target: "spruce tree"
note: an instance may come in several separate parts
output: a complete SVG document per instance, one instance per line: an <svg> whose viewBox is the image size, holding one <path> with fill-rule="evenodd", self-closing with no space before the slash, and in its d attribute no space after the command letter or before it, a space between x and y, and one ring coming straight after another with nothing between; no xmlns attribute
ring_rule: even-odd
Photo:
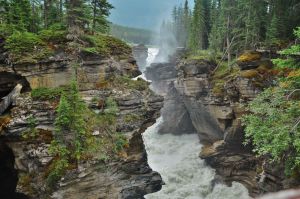
<svg viewBox="0 0 300 199"><path fill-rule="evenodd" d="M9 5L10 5L8 1L9 0L0 0L0 24L8 24L9 22Z"/></svg>
<svg viewBox="0 0 300 199"><path fill-rule="evenodd" d="M71 125L71 108L66 96L65 93L61 96L59 105L57 109L57 116L55 120L55 139L61 144L66 145L66 143L64 140L64 136L70 131Z"/></svg>
<svg viewBox="0 0 300 199"><path fill-rule="evenodd" d="M29 0L11 0L9 8L9 18L8 20L11 25L13 25L16 30L22 31L26 31L30 30L30 24L32 20L31 9L31 5Z"/></svg>
<svg viewBox="0 0 300 199"><path fill-rule="evenodd" d="M275 13L272 17L272 18L267 31L266 36L267 41L272 43L275 42L276 42L276 40L280 37L278 28L279 26L278 27L279 20L276 14Z"/></svg>
<svg viewBox="0 0 300 199"><path fill-rule="evenodd" d="M204 45L203 37L204 35L204 30L205 26L203 18L204 18L203 5L203 0L195 0L195 4L193 12L192 20L191 25L190 37L189 44L189 48L193 51L200 50L198 49L203 49Z"/></svg>
<svg viewBox="0 0 300 199"><path fill-rule="evenodd" d="M188 0L186 0L184 5L183 22L184 35L183 36L183 47L187 47L188 43L188 36L190 28L190 11L189 7Z"/></svg>
<svg viewBox="0 0 300 199"><path fill-rule="evenodd" d="M106 18L110 15L110 10L114 8L107 0L93 0L91 1L92 11L93 9L92 16L92 28L93 32L98 31L104 33L108 31L108 26L109 28L108 22Z"/></svg>
<svg viewBox="0 0 300 199"><path fill-rule="evenodd" d="M211 0L203 0L203 18L204 22L203 39L203 49L207 49L209 45L209 36L211 29L210 15L211 9Z"/></svg>
<svg viewBox="0 0 300 199"><path fill-rule="evenodd" d="M67 10L67 23L69 35L68 33L68 39L72 40L76 40L78 41L80 36L83 35L85 25L88 24L89 21L85 11L86 7L85 0L70 0L66 2Z"/></svg>
<svg viewBox="0 0 300 199"><path fill-rule="evenodd" d="M223 46L223 38L222 31L220 31L220 30L222 26L220 18L221 6L219 0L212 0L211 5L210 19L211 25L211 31L209 35L209 47L210 49L213 53L215 55L220 51L222 50Z"/></svg>
<svg viewBox="0 0 300 199"><path fill-rule="evenodd" d="M84 114L86 113L87 109L87 108L83 100L81 99L77 83L74 79L71 83L70 90L68 97L69 103L70 104L71 120L70 119L71 126L70 130L73 134L73 146L75 154L76 159L79 160L84 149L85 145L85 141L86 137L85 136L87 131L86 126L86 122L84 119Z"/></svg>

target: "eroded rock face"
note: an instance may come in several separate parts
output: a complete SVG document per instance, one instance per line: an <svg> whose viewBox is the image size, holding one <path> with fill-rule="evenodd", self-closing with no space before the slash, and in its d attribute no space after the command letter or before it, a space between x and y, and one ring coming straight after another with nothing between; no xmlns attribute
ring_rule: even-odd
<svg viewBox="0 0 300 199"><path fill-rule="evenodd" d="M252 152L251 146L244 146L244 129L241 122L241 118L246 112L245 106L261 92L263 87L270 86L272 82L271 75L261 78L272 65L269 58L264 57L261 53L253 52L247 54L239 60L239 65L242 71L233 78L226 80L222 86L223 91L221 94L216 92L214 88L212 72L217 66L205 60L182 60L178 62L152 65L146 72L146 77L153 81L154 89L162 90L165 98L165 106L162 112L165 126L161 130L162 133L187 133L192 129L198 133L200 140L205 145L199 157L206 160L209 165L216 169L217 175L220 180L229 184L234 181L244 184L248 189L251 196L255 196L265 192L272 192L293 187L300 184L296 179L289 179L284 174L284 166L267 163L268 157L257 158ZM186 125L191 127L187 130Z"/></svg>
<svg viewBox="0 0 300 199"><path fill-rule="evenodd" d="M1 64L0 62L0 73L10 73L25 78L29 83L31 89L42 87L47 87L54 88L59 86L68 85L74 76L73 71L73 65L69 65L70 59L67 54L61 52L46 60L41 61L37 63L18 63L13 65ZM96 87L104 81L106 80L106 78L112 75L126 75L135 77L141 74L135 61L132 56L125 59L120 60L112 57L110 58L104 58L99 55L93 54L81 54L82 62L80 67L78 67L77 78L80 83L79 85L81 90L90 90ZM0 89L1 87L1 81L0 83Z"/></svg>
<svg viewBox="0 0 300 199"><path fill-rule="evenodd" d="M81 94L88 106L96 111L102 111L106 97L113 97L117 102L120 111L117 118L117 130L127 136L129 145L120 159L106 163L99 161L91 161L79 163L79 169L70 171L60 182L55 192L49 193L46 187L46 175L49 165L53 159L48 150L53 134L57 103L52 101L32 99L30 93L25 92L17 98L15 106L11 109L9 119L0 124L0 134L12 150L14 154L16 168L21 174L25 174L26 178L20 180L17 189L33 198L42 198L46 195L53 198L69 198L75 199L87 198L94 199L98 198L117 199L122 198L126 199L141 198L146 194L161 190L162 180L159 174L155 172L148 166L146 154L141 134L156 121L160 114L163 98L156 95L148 89L142 90L129 90L111 87L107 87L107 81L113 76L124 76L135 77L141 74L137 67L136 62L132 57L122 60L112 58L105 58L95 55L84 55L82 65L77 71L77 77ZM0 63L0 71L20 76L28 81L31 88L46 87L55 87L69 84L74 75L68 59L63 53L42 62L36 63L27 63L11 66ZM33 124L39 135L36 139L25 140L23 136L25 131L31 131ZM15 184L11 186L11 190L15 191L17 179L11 178ZM31 123L30 118L35 118L34 124ZM99 136L99 131L93 134ZM99 99L96 103L93 99Z"/></svg>
<svg viewBox="0 0 300 199"><path fill-rule="evenodd" d="M194 61L191 63L186 64L182 63L176 67L176 63L167 63L153 64L146 72L146 77L154 82L152 86L155 91L163 94L165 98L164 108L162 112L165 124L160 131L163 133L175 133L173 134L192 133L197 131L201 141L210 143L222 139L223 135L221 130L218 126L217 118L214 118L210 113L205 103L201 101L200 97L204 98L205 102L211 102L206 96L209 90L208 74L210 70L213 70L213 66L209 63L205 61L202 62Z"/></svg>

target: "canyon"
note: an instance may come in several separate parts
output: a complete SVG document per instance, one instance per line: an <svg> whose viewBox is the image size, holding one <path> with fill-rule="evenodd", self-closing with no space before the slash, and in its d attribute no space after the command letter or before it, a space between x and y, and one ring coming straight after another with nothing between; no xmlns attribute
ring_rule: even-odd
<svg viewBox="0 0 300 199"><path fill-rule="evenodd" d="M243 53L238 60L239 69L233 69L227 74L217 74L219 65L205 58L197 59L188 59L182 56L170 58L171 61L167 63L155 63L146 69L145 75L152 83L153 90L157 91L160 95L164 96L165 102L162 111L163 124L157 130L159 134L167 134L171 133L179 136L196 132L200 141L203 146L201 150L199 148L199 158L203 159L209 165L216 170L216 175L213 182L230 185L237 182L243 184L249 191L250 196L254 197L267 192L275 192L284 189L296 187L300 183L296 177L287 177L284 172L284 164L269 163L268 157L258 157L253 153L251 144L244 145L244 129L241 119L244 114L247 113L247 104L264 89L272 85L272 80L274 77L273 65L271 61L277 55L251 51ZM256 75L247 75L252 72ZM249 59L244 57L253 57Z"/></svg>
<svg viewBox="0 0 300 199"><path fill-rule="evenodd" d="M256 157L250 145L243 145L244 133L241 118L247 111L246 106L262 89L271 85L273 76L269 75L265 79L260 76L273 73L269 55L258 52L247 52L246 55L256 54L252 60L240 60L239 64L240 70L218 77L214 76L218 65L207 59L187 59L181 49L165 63L154 63L157 50L138 46L134 51L134 59L131 54L121 57L104 57L87 53L82 55L83 59L82 66L75 72L69 64L71 58L62 52L36 63L7 64L3 55L0 61L0 89L1 97L5 96L19 84L23 86L21 94L16 96L8 110L1 115L1 132L0 157L7 162L3 165L5 176L0 176L1 184L7 184L1 191L1 198L91 198L121 198L128 199L172 197L185 198L191 197L198 198L248 198L248 191L251 196L257 196L267 192L272 192L295 187L300 183L294 178L287 178L283 171L284 165L275 165L268 162L266 157ZM47 189L45 175L53 158L49 153L49 144L52 138L57 102L49 100L36 99L31 96L30 90L42 87L55 88L69 84L75 74L82 97L92 111L98 112L103 109L103 102L111 96L115 99L120 111L117 116L117 131L123 133L128 140L128 145L116 160L109 161L89 160L80 162L79 169L71 169L59 182L52 192ZM127 87L123 85L110 86L111 76L135 78L139 86L146 83L146 87ZM186 174L187 179L180 181L192 185L181 189L171 181L161 178ZM34 139L25 139L23 133L34 128L40 135ZM261 75L248 77L248 72L255 70ZM214 82L219 78L224 79L220 86ZM171 165L176 165L173 169L161 171L162 168L167 168ZM29 119L35 118L34 127ZM141 77L147 78L151 83L147 83ZM94 135L99 136L100 132L95 130ZM155 152L154 148L160 149L160 153ZM193 177L189 177L189 172L193 172ZM205 172L207 177L201 180ZM194 192L188 189L194 186ZM135 60L140 64L140 71ZM198 191L202 185L204 190ZM161 156L161 151L166 156Z"/></svg>

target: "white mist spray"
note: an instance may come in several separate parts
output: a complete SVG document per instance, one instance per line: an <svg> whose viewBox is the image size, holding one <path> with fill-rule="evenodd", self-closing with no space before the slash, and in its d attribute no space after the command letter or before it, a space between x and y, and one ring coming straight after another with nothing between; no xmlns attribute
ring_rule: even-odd
<svg viewBox="0 0 300 199"><path fill-rule="evenodd" d="M163 21L160 28L160 33L156 39L159 45L159 52L155 60L155 62L167 62L169 61L169 57L175 53L176 49L178 44L177 43L176 38L173 31L173 27L172 23L167 21Z"/></svg>

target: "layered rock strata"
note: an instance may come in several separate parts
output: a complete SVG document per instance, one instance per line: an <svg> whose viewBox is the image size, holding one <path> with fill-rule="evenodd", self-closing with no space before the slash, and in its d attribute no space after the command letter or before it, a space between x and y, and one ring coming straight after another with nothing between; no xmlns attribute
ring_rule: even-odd
<svg viewBox="0 0 300 199"><path fill-rule="evenodd" d="M23 83L25 88L17 98L14 106L0 117L0 137L14 154L16 168L23 177L19 181L17 190L26 194L31 198L69 198L75 199L87 198L92 199L104 198L111 199L115 198L138 199L149 193L161 190L162 180L159 174L151 170L147 162L147 157L141 135L147 127L153 124L159 116L162 105L163 99L155 94L147 88L143 89L127 89L109 86L110 77L135 77L141 74L134 59L130 57L121 60L113 57L107 58L92 54L81 54L83 60L75 75L67 54L61 53L47 59L36 63L21 63L13 65L6 64L3 60L0 64L0 92L4 97L17 83ZM104 162L100 161L82 161L77 169L69 171L60 181L58 186L52 191L47 190L45 177L50 164L54 157L50 156L48 149L53 136L56 113L57 101L41 100L33 99L28 90L43 87L53 88L68 85L75 76L78 81L81 95L90 108L97 112L102 111L103 107L103 101L110 96L115 99L118 105L119 112L117 118L117 131L122 133L127 137L128 146L118 159ZM23 134L33 129L37 130L39 136L35 139L25 139ZM101 136L101 132L94 131L94 136ZM0 176L2 181L8 182L6 178ZM15 179L17 175L13 173L11 180ZM30 118L34 118L34 125ZM7 198L13 199L13 195ZM12 182L11 186L16 188ZM14 182L16 184L17 178Z"/></svg>
<svg viewBox="0 0 300 199"><path fill-rule="evenodd" d="M164 120L164 125L160 130L161 133L170 133L179 134L184 133L197 132L201 141L204 145L200 157L206 160L209 165L216 169L217 174L217 179L228 184L234 181L244 184L248 189L251 196L258 195L265 192L271 192L292 187L300 183L295 179L287 178L284 173L284 169L283 165L272 165L267 161L268 157L262 157L258 158L252 152L252 146L243 146L244 136L244 130L241 120L242 115L247 112L245 108L250 101L266 87L270 86L272 83L273 72L270 57L257 52L248 52L239 58L238 62L240 70L234 69L225 76L216 74L217 68L217 64L203 59L193 60L182 59L176 63L154 64L146 71L146 77L153 81L153 88L163 94L165 99L164 107L162 113Z"/></svg>

